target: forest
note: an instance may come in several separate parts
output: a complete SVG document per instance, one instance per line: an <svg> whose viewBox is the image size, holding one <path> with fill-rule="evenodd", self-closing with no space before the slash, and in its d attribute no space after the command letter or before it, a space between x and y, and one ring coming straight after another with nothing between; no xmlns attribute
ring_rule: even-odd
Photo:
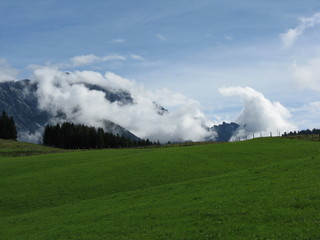
<svg viewBox="0 0 320 240"><path fill-rule="evenodd" d="M306 130L294 131L293 132L291 131L288 133L285 132L282 136L286 137L287 136L303 135L318 134L320 134L320 129L318 129L314 128L313 130L307 129Z"/></svg>
<svg viewBox="0 0 320 240"><path fill-rule="evenodd" d="M121 136L106 132L101 128L90 127L82 124L75 124L68 122L64 122L63 124L49 125L46 126L44 131L43 138L43 144L49 146L67 149L91 149L114 148L118 148L137 147L155 145L159 143L152 142L148 140L141 139L137 141Z"/></svg>

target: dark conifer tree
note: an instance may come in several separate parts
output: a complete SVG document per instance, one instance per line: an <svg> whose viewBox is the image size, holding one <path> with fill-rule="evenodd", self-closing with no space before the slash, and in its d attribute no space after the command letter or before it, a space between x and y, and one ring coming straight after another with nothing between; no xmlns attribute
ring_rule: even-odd
<svg viewBox="0 0 320 240"><path fill-rule="evenodd" d="M7 139L8 125L8 117L6 113L6 112L3 111L1 116L0 119L0 138L5 139Z"/></svg>
<svg viewBox="0 0 320 240"><path fill-rule="evenodd" d="M104 148L106 147L104 139L104 132L102 128L98 128L97 135L97 148L102 149L100 148Z"/></svg>
<svg viewBox="0 0 320 240"><path fill-rule="evenodd" d="M5 139L12 139L16 140L17 138L17 132L15 124L13 117L9 117L4 110L0 118L0 138Z"/></svg>
<svg viewBox="0 0 320 240"><path fill-rule="evenodd" d="M16 140L17 138L17 132L15 124L13 117L10 117L8 123L9 127L8 136L9 139L13 139Z"/></svg>
<svg viewBox="0 0 320 240"><path fill-rule="evenodd" d="M51 125L47 125L44 131L43 138L43 144L45 145L52 146L52 140L51 142L52 132L52 127Z"/></svg>

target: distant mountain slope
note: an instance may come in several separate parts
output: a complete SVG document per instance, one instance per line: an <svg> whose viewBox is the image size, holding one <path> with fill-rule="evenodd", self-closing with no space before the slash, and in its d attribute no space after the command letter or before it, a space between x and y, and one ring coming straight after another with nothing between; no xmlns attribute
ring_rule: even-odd
<svg viewBox="0 0 320 240"><path fill-rule="evenodd" d="M111 134L123 136L132 140L134 140L138 141L140 138L135 135L126 129L115 123L111 121L107 120L104 123L105 127L107 131L108 132L113 133Z"/></svg>
<svg viewBox="0 0 320 240"><path fill-rule="evenodd" d="M105 98L111 102L118 102L124 105L127 104L133 104L134 102L134 101L130 93L127 92L122 90L120 91L111 91L108 89L101 87L97 85L85 83L84 85L88 88L88 89L93 90L101 91L105 93Z"/></svg>
<svg viewBox="0 0 320 240"><path fill-rule="evenodd" d="M41 110L37 107L38 103L35 93L37 89L37 84L32 84L30 80L22 80L15 82L13 81L0 83L0 111L6 111L9 115L14 117L15 122L17 126L18 131L27 131L33 133L48 122L50 118L49 114L46 112Z"/></svg>
<svg viewBox="0 0 320 240"><path fill-rule="evenodd" d="M237 130L240 125L237 125L239 124L233 122L229 123L223 122L222 124L218 125L214 125L211 129L211 130L216 132L218 136L217 135L216 141L222 142L226 142L229 141L234 134Z"/></svg>
<svg viewBox="0 0 320 240"><path fill-rule="evenodd" d="M4 82L0 83L0 111L6 111L11 116L13 116L19 132L25 132L34 133L48 123L54 117L59 117L63 120L65 114L59 111L58 116L51 116L49 113L38 108L38 99L36 95L37 88L37 84L33 83L29 80L25 79L26 80ZM129 104L133 104L133 99L129 93L124 91L117 91L115 92L95 85L85 84L87 88L104 92L107 99L111 102L118 102L122 105ZM121 126L111 121L107 120L105 122L105 131L127 137L133 140L139 140L139 138Z"/></svg>

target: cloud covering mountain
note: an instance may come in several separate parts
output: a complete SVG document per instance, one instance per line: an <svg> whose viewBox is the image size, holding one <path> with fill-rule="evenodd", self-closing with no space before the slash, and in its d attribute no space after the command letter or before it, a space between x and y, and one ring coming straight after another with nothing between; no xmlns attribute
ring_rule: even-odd
<svg viewBox="0 0 320 240"><path fill-rule="evenodd" d="M184 141L188 140L199 141L206 139L214 139L215 133L207 130L213 123L207 119L201 110L198 102L188 98L179 93L175 93L167 89L158 90L154 91L148 90L134 81L123 78L111 72L107 72L104 76L97 72L87 71L64 72L54 67L44 67L35 70L32 79L33 82L37 84L38 88L36 92L40 109L49 112L53 116L57 116L59 112L64 112L66 120L77 123L81 123L98 127L103 127L103 121L107 119L119 124L132 132L136 135L142 138L148 138L154 141L159 140L163 142L168 141ZM105 98L105 93L101 91L93 89L89 89L85 84L92 84L97 85L115 92L124 90L130 93L133 99L133 104L122 104L116 101L112 102ZM168 107L169 111L162 114L157 113L159 105Z"/></svg>

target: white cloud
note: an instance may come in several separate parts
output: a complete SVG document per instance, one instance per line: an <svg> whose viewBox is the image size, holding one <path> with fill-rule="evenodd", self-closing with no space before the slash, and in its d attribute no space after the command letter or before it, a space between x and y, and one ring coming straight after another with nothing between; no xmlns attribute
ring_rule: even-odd
<svg viewBox="0 0 320 240"><path fill-rule="evenodd" d="M312 16L308 18L300 18L299 20L299 24L294 28L289 29L287 32L280 34L280 37L283 43L283 45L285 48L289 48L292 46L299 36L303 34L306 29L314 27L319 24L320 24L320 13L317 13Z"/></svg>
<svg viewBox="0 0 320 240"><path fill-rule="evenodd" d="M280 35L280 37L283 43L283 46L286 48L290 48L298 37L298 36L302 34L303 30L299 28L297 29L290 29L285 33Z"/></svg>
<svg viewBox="0 0 320 240"><path fill-rule="evenodd" d="M107 88L110 87L116 89L122 89L132 92L131 90L137 89L139 85L135 82L134 81L123 78L122 77L111 72L106 72L104 77L106 81L107 79L108 85L104 86ZM141 86L140 87L141 89Z"/></svg>
<svg viewBox="0 0 320 240"><path fill-rule="evenodd" d="M16 80L16 79L18 75L19 71L11 67L6 60L7 59L1 59L0 57L0 82L8 81L12 80Z"/></svg>
<svg viewBox="0 0 320 240"><path fill-rule="evenodd" d="M311 60L305 65L299 65L295 62L293 66L294 70L294 77L295 81L299 84L300 88L305 88L317 91L320 91L320 58L316 58Z"/></svg>
<svg viewBox="0 0 320 240"><path fill-rule="evenodd" d="M39 100L39 107L50 112L55 117L58 111L64 112L67 116L67 120L77 123L81 123L98 127L103 127L102 121L107 119L119 124L140 137L164 142L169 141L176 141L191 140L198 141L203 140L207 137L213 137L215 133L210 133L205 129L212 126L212 122L208 121L200 109L199 103L182 95L166 89L151 91L131 80L123 78L111 72L107 72L104 76L99 73L91 71L77 71L67 74L52 67L45 67L34 70L33 81L38 82L38 88L37 93ZM121 105L116 102L111 103L105 97L103 92L89 89L82 83L87 83L96 84L116 92L122 89L130 92L134 100L134 104ZM154 102L165 107L169 107L169 114L158 115Z"/></svg>
<svg viewBox="0 0 320 240"><path fill-rule="evenodd" d="M119 39L114 39L110 42L117 43L122 43L126 41L125 39L117 38Z"/></svg>
<svg viewBox="0 0 320 240"><path fill-rule="evenodd" d="M130 54L131 59L136 60L144 61L145 59L141 56L134 54Z"/></svg>
<svg viewBox="0 0 320 240"><path fill-rule="evenodd" d="M100 57L92 54L88 55L86 55L76 56L70 59L71 63L73 67L77 67L81 66L90 65L97 62L114 61L124 61L127 59L123 56L119 55L108 55Z"/></svg>
<svg viewBox="0 0 320 240"><path fill-rule="evenodd" d="M164 36L160 34L156 34L156 36L159 40L164 41L168 41L168 39Z"/></svg>
<svg viewBox="0 0 320 240"><path fill-rule="evenodd" d="M29 142L33 143L40 144L42 143L42 139L43 135L42 134L44 130L45 129L41 128L39 130L33 133L31 133L24 131L19 131L18 136L19 141L25 142Z"/></svg>
<svg viewBox="0 0 320 240"><path fill-rule="evenodd" d="M223 37L227 40L230 41L234 40L234 38L230 36L226 35L228 36Z"/></svg>
<svg viewBox="0 0 320 240"><path fill-rule="evenodd" d="M317 102L311 102L303 105L303 106L290 109L290 110L294 115L295 122L299 125L299 129L307 129L320 128L320 124L319 120L320 116L320 101L315 101Z"/></svg>
<svg viewBox="0 0 320 240"><path fill-rule="evenodd" d="M123 61L127 60L126 57L119 55L106 55L108 56L100 57L101 62L102 61Z"/></svg>
<svg viewBox="0 0 320 240"><path fill-rule="evenodd" d="M99 58L96 56L92 54L90 55L88 55L76 56L70 59L70 60L75 67L78 66L88 65L94 63L92 62L98 61Z"/></svg>
<svg viewBox="0 0 320 240"><path fill-rule="evenodd" d="M313 102L309 103L310 109L311 110L316 113L320 113L320 102L319 101L317 102Z"/></svg>
<svg viewBox="0 0 320 240"><path fill-rule="evenodd" d="M291 117L290 111L286 108L279 102L272 102L266 98L265 98L263 94L251 88L247 87L229 87L227 88L220 88L219 91L222 95L227 96L238 96L242 99L243 108L236 122L241 125L242 129L243 130L238 133L244 135L250 133L258 133L275 132L280 131L282 132L294 129L296 129L295 125L289 121Z"/></svg>

